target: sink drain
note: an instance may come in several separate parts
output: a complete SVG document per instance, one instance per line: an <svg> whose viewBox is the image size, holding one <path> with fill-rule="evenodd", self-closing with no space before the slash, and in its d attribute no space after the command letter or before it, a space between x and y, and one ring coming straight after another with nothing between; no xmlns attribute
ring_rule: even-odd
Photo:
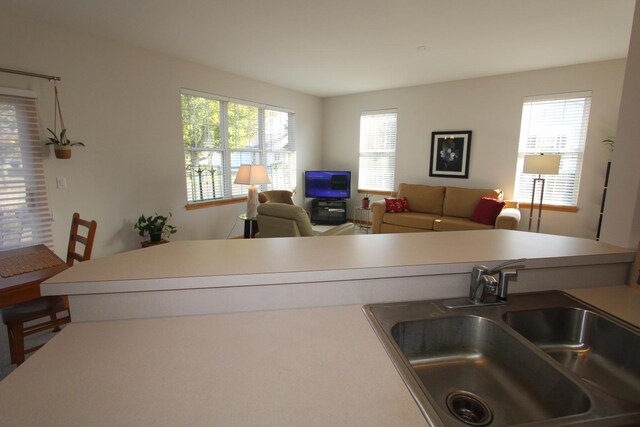
<svg viewBox="0 0 640 427"><path fill-rule="evenodd" d="M456 391L448 395L446 399L446 403L449 410L455 417L466 424L473 426L485 426L489 424L493 421L493 414L489 407L478 397L472 393L464 391Z"/></svg>

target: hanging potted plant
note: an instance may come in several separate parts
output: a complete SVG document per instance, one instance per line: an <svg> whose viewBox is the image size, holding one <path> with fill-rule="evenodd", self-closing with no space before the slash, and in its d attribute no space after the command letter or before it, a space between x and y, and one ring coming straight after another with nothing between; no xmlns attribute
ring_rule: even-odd
<svg viewBox="0 0 640 427"><path fill-rule="evenodd" d="M69 159L71 156L71 147L76 146L85 146L84 142L76 141L71 141L67 136L67 129L65 128L60 105L57 86L54 86L54 129L47 128L47 130L53 137L48 137L48 141L44 145L53 145L56 158L61 159ZM57 132L57 118L60 117L61 129L59 135Z"/></svg>
<svg viewBox="0 0 640 427"><path fill-rule="evenodd" d="M59 135L49 128L46 129L51 133L52 137L49 137L45 145L54 145L54 151L57 159L69 159L71 156L71 147L76 146L85 146L84 142L76 141L70 141L66 135L66 129L64 128L61 130Z"/></svg>
<svg viewBox="0 0 640 427"><path fill-rule="evenodd" d="M157 243L162 241L163 237L167 237L172 234L175 234L177 231L176 227L168 224L167 222L172 215L170 212L168 216L164 216L156 214L153 216L145 217L143 213L138 219L137 223L133 225L135 230L138 230L139 236L149 235L149 243Z"/></svg>

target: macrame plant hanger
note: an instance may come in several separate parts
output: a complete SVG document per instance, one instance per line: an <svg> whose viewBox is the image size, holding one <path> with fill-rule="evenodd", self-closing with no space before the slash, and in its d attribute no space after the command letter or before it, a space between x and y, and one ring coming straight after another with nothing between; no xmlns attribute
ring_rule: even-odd
<svg viewBox="0 0 640 427"><path fill-rule="evenodd" d="M54 123L53 132L57 139L58 138L57 127L57 120L59 116L61 127L61 132L59 136L59 140L62 145L54 145L54 151L56 158L61 159L69 159L71 156L71 149L69 145L64 145L65 139L67 139L64 122L60 105L57 83L54 80Z"/></svg>
<svg viewBox="0 0 640 427"><path fill-rule="evenodd" d="M53 131L57 136L57 119L59 115L61 126L61 130L65 129L64 121L63 120L62 111L60 105L58 91L57 83L54 80L54 127Z"/></svg>

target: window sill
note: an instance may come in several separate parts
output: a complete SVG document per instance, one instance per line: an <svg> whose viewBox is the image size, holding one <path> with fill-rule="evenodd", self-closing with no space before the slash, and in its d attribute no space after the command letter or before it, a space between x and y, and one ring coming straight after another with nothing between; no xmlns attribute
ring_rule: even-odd
<svg viewBox="0 0 640 427"><path fill-rule="evenodd" d="M188 204L185 206L187 210L193 210L215 206L219 206L240 203L246 203L247 199L244 197L240 198L227 199L211 201L196 203Z"/></svg>
<svg viewBox="0 0 640 427"><path fill-rule="evenodd" d="M371 190L359 189L358 188L357 193L365 195L365 194L382 196L389 197L395 192L393 191L387 191Z"/></svg>
<svg viewBox="0 0 640 427"><path fill-rule="evenodd" d="M542 210L550 211L567 212L575 213L579 210L577 206L566 206L554 205L542 204ZM531 203L526 203L520 202L518 207L528 209L531 207ZM539 205L534 203L534 210L538 210Z"/></svg>

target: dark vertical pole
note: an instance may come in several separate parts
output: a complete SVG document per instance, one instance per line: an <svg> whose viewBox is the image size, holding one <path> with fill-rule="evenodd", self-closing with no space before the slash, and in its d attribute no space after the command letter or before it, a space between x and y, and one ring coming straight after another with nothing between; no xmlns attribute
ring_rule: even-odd
<svg viewBox="0 0 640 427"><path fill-rule="evenodd" d="M601 230L603 220L604 210L605 205L609 179L611 166L611 162L609 160L607 167L604 186L602 198L598 224L597 229L596 240L599 241Z"/></svg>

